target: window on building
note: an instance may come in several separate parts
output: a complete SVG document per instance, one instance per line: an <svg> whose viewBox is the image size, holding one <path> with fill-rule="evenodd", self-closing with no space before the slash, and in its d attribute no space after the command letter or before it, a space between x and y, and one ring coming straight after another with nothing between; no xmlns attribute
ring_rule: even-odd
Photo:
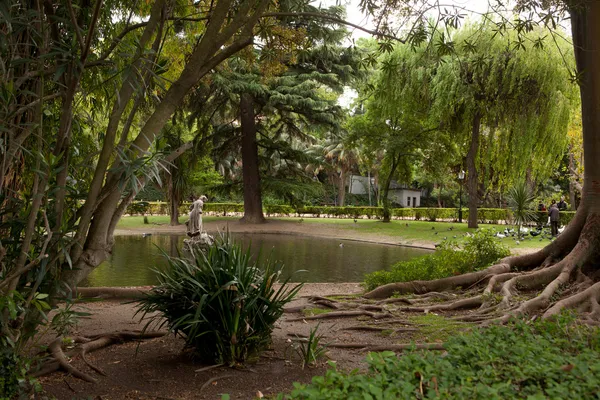
<svg viewBox="0 0 600 400"><path fill-rule="evenodd" d="M411 200L410 196L408 197L407 198L407 207L410 207L411 205Z"/></svg>
<svg viewBox="0 0 600 400"><path fill-rule="evenodd" d="M417 204L416 197L413 197L413 207L417 207Z"/></svg>

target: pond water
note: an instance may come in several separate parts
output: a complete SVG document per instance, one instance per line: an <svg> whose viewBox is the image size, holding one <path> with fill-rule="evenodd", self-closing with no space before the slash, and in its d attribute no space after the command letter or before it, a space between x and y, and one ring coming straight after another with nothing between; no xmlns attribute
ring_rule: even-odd
<svg viewBox="0 0 600 400"><path fill-rule="evenodd" d="M251 245L251 253L255 255L262 249L262 257L269 256L284 263L283 278L292 275L292 281L315 282L361 282L366 273L388 268L396 262L429 253L428 250L407 247L342 240L291 235L271 234L251 234L231 233L234 240L246 246ZM153 269L164 266L166 262L159 248L173 256L177 256L177 250L182 248L184 236L180 235L162 235L140 236L116 236L112 256L92 272L81 285L94 287L105 286L133 286L152 285L158 283Z"/></svg>

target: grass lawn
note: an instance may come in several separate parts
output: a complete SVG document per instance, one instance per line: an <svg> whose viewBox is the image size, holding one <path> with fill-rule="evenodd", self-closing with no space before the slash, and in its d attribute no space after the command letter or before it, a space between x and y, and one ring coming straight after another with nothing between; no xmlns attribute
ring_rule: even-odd
<svg viewBox="0 0 600 400"><path fill-rule="evenodd" d="M468 228L466 223L438 222L403 220L394 220L389 223L383 223L379 220L358 219L356 223L351 219L325 218L303 218L301 224L320 224L335 225L339 228L367 235L377 235L394 237L407 242L415 242L440 243L445 240L455 240L460 244L465 238L467 232L472 232L476 230ZM153 225L169 225L169 216L147 216L149 224L145 226L142 215L141 216L123 217L116 228L122 229L147 227L151 229ZM513 237L509 237L497 240L510 248L541 248L548 244L551 240L537 237L527 236L527 239L517 244ZM508 225L486 224L480 224L480 229L486 229L494 232L506 229ZM204 222L221 221L235 221L240 217L225 217L205 216ZM278 218L284 221L299 222L300 218ZM179 219L182 223L188 218L184 216Z"/></svg>
<svg viewBox="0 0 600 400"><path fill-rule="evenodd" d="M352 230L367 234L391 236L408 241L421 242L440 243L445 240L455 240L460 244L466 237L466 233L477 230L468 228L466 223L437 222L406 220L394 220L389 223L383 223L379 220L360 219L355 222L351 219L323 218L305 218L301 223L328 224L334 224L344 229ZM517 244L513 237L509 237L497 240L510 248L541 248L550 243L549 239L540 239L539 237L527 236L525 240ZM485 229L493 232L502 231L511 226L496 224L480 224L478 229ZM297 221L299 218L281 218L284 220Z"/></svg>

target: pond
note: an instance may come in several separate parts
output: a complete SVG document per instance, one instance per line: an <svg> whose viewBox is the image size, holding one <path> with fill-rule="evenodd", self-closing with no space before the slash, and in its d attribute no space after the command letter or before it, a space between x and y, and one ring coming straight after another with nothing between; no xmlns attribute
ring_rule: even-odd
<svg viewBox="0 0 600 400"><path fill-rule="evenodd" d="M256 256L261 248L263 258L267 255L284 263L283 278L292 275L292 281L315 282L361 282L366 273L388 268L396 262L429 253L429 250L398 246L359 242L344 240L280 234L253 234L231 233L234 240L246 246L251 245L251 252ZM185 235L184 235L116 236L112 256L92 272L81 285L94 287L105 286L135 286L152 285L158 283L153 269L167 265L159 247L172 256L177 256L177 249L181 249Z"/></svg>

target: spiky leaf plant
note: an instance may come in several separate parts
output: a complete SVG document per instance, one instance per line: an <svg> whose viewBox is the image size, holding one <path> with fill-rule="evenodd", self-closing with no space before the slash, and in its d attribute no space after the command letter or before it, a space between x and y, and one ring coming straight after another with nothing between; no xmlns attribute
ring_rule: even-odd
<svg viewBox="0 0 600 400"><path fill-rule="evenodd" d="M517 230L520 233L522 225L534 221L537 215L533 207L535 197L531 188L523 181L516 184L516 185L509 189L507 198L508 204L512 211Z"/></svg>
<svg viewBox="0 0 600 400"><path fill-rule="evenodd" d="M159 282L138 304L137 312L148 318L148 325L155 322L162 326L166 324L171 332L184 336L187 346L191 348L198 357L205 361L232 365L243 362L269 344L275 321L282 315L284 305L292 300L303 284L289 285L289 278L277 286L283 264L269 260L252 259L249 249L244 249L226 235L216 240L205 252L193 250L189 258L164 256L168 259L168 267L157 271Z"/></svg>

